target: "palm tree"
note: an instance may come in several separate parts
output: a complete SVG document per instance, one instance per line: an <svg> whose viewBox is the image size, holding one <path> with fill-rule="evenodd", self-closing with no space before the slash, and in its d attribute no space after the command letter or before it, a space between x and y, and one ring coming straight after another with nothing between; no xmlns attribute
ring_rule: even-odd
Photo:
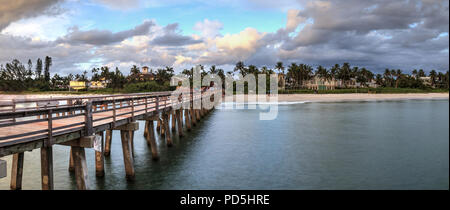
<svg viewBox="0 0 450 210"><path fill-rule="evenodd" d="M399 69L398 69L395 74L396 76L395 88L399 88L398 87L399 82L403 76L402 71Z"/></svg>
<svg viewBox="0 0 450 210"><path fill-rule="evenodd" d="M140 73L140 72L139 68L135 65L133 65L133 66L130 70L130 75L135 75Z"/></svg>
<svg viewBox="0 0 450 210"><path fill-rule="evenodd" d="M425 73L423 69L420 69L418 72L418 77L420 78L421 77L425 77Z"/></svg>
<svg viewBox="0 0 450 210"><path fill-rule="evenodd" d="M234 72L239 71L243 77L244 76L246 75L246 74L244 62L240 61L236 63L234 70Z"/></svg>
<svg viewBox="0 0 450 210"><path fill-rule="evenodd" d="M376 77L375 82L376 80L376 84L381 86L382 84L383 86L383 76L381 74L377 74Z"/></svg>
<svg viewBox="0 0 450 210"><path fill-rule="evenodd" d="M435 87L437 74L435 70L431 70L433 71L430 71L429 75L431 82L432 87Z"/></svg>
<svg viewBox="0 0 450 210"><path fill-rule="evenodd" d="M278 62L277 63L275 67L279 72L279 73L283 73L284 75L284 71L285 67L284 67L282 62L280 61Z"/></svg>
<svg viewBox="0 0 450 210"><path fill-rule="evenodd" d="M318 76L323 79L329 80L330 75L327 69L320 65L319 65L315 73L316 76Z"/></svg>
<svg viewBox="0 0 450 210"><path fill-rule="evenodd" d="M300 78L298 65L295 63L290 63L292 64L288 66L288 71L286 77L288 82L291 83L291 81L294 85L294 87L298 87Z"/></svg>
<svg viewBox="0 0 450 210"><path fill-rule="evenodd" d="M330 74L332 78L332 79L336 79L337 78L337 74L340 70L340 66L339 64L335 64L330 70Z"/></svg>
<svg viewBox="0 0 450 210"><path fill-rule="evenodd" d="M337 78L342 80L344 84L344 87L347 87L349 81L351 77L351 69L349 63L344 63L342 67L343 68L340 68L338 73L337 74Z"/></svg>
<svg viewBox="0 0 450 210"><path fill-rule="evenodd" d="M217 74L218 71L217 70L215 65L212 65L210 68L209 73L212 74Z"/></svg>
<svg viewBox="0 0 450 210"><path fill-rule="evenodd" d="M385 87L390 86L391 86L391 73L389 69L385 69L385 71L383 75L385 82L384 80L384 85Z"/></svg>
<svg viewBox="0 0 450 210"><path fill-rule="evenodd" d="M418 72L415 68L412 72L412 76L417 79L417 76Z"/></svg>
<svg viewBox="0 0 450 210"><path fill-rule="evenodd" d="M255 75L255 78L259 72L258 68L254 65L249 65L247 70L248 72L246 73L253 74Z"/></svg>

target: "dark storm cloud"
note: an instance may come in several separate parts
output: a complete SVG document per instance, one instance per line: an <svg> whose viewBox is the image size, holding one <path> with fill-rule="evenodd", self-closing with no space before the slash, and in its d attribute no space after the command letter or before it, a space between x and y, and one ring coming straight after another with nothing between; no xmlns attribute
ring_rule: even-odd
<svg viewBox="0 0 450 210"><path fill-rule="evenodd" d="M300 31L292 36L288 36L284 33L270 34L272 40L278 40L282 43L281 48L280 59L285 59L289 61L298 60L315 63L340 63L350 61L373 67L376 71L390 66L410 70L418 66L427 66L443 70L448 70L448 56L449 4L447 0L400 1L378 0L370 1L342 0L340 1L310 1L306 3L304 9L298 12L298 16L303 20L300 24Z"/></svg>
<svg viewBox="0 0 450 210"><path fill-rule="evenodd" d="M150 29L154 24L152 21L146 21L140 25L136 26L134 29L122 31L115 33L108 30L97 30L81 31L76 27L72 28L72 29L68 34L61 38L56 41L59 43L82 44L99 45L105 45L120 42L128 38L135 36L144 35L148 34Z"/></svg>
<svg viewBox="0 0 450 210"><path fill-rule="evenodd" d="M178 23L173 23L175 24L170 24L164 27L163 30L163 35L159 36L152 40L151 44L155 45L164 46L182 46L200 43L203 41L199 40L196 40L189 36L187 36L181 35L178 29Z"/></svg>
<svg viewBox="0 0 450 210"><path fill-rule="evenodd" d="M62 1L58 0L0 0L0 31L5 28L11 23L19 20L25 18L36 17L34 16L42 15L44 11L50 8L57 3Z"/></svg>

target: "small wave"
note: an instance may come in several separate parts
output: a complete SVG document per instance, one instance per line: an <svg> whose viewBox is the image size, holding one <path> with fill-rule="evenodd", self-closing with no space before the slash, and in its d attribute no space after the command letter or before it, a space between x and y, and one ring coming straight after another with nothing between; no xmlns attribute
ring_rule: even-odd
<svg viewBox="0 0 450 210"><path fill-rule="evenodd" d="M222 102L222 105L257 105L287 105L302 104L310 102L308 101L282 101L278 102Z"/></svg>

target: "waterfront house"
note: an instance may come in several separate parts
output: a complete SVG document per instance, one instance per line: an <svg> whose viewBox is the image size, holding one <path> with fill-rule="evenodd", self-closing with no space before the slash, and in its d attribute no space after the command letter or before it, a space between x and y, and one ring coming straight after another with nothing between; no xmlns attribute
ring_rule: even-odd
<svg viewBox="0 0 450 210"><path fill-rule="evenodd" d="M88 86L87 82L83 81L70 81L69 86L69 90L77 90L75 91L81 90L85 90L89 87Z"/></svg>
<svg viewBox="0 0 450 210"><path fill-rule="evenodd" d="M304 86L305 88L313 90L334 90L338 85L339 81L338 81L334 79L326 79L318 76L314 76L312 79L305 81Z"/></svg>
<svg viewBox="0 0 450 210"><path fill-rule="evenodd" d="M143 81L151 81L155 80L156 75L154 74L152 70L149 70L149 67L145 66L142 67L142 72L138 73L139 74L130 75L128 79L128 80Z"/></svg>

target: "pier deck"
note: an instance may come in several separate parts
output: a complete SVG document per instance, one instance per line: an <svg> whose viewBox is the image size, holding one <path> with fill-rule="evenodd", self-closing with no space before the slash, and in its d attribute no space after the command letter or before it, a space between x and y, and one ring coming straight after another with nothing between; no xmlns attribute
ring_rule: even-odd
<svg viewBox="0 0 450 210"><path fill-rule="evenodd" d="M75 163L76 176L79 189L85 189L83 170L79 164L85 163L84 150L80 142L91 141L96 138L88 138L97 135L103 136L103 132L106 131L106 147L108 147L108 130L110 136L113 130L121 130L122 144L127 144L129 140L131 145L124 145L124 159L127 154L129 148L132 153L134 130L138 129L127 130L127 126L138 120L146 120L145 136L151 146L154 130L147 125L153 125L153 121L158 121L158 127L164 136L169 147L172 143L170 138L168 117L172 116L172 128L177 128L180 136L182 136L183 122L183 110L186 127L190 129L190 125L209 111L203 108L195 109L194 103L201 103L207 97L211 98L214 94L222 94L218 92L207 91L203 93L182 93L179 97L172 96L171 92L98 96L39 99L27 99L8 101L0 101L0 156L14 155L12 170L11 188L21 188L21 184L14 183L18 175L21 182L21 170L17 170L17 166L23 167L23 152L41 148L41 168L48 173L52 173L52 158L51 151L52 145L57 144L71 146L71 165ZM53 186L49 186L46 176L54 176L43 173L43 189L53 189ZM109 150L109 148L103 148L103 137L100 155L103 156L103 150ZM127 172L127 179L130 175L134 176L134 169ZM125 163L126 167L130 168L130 163ZM81 160L75 157L81 154ZM130 133L124 135L125 131Z"/></svg>

